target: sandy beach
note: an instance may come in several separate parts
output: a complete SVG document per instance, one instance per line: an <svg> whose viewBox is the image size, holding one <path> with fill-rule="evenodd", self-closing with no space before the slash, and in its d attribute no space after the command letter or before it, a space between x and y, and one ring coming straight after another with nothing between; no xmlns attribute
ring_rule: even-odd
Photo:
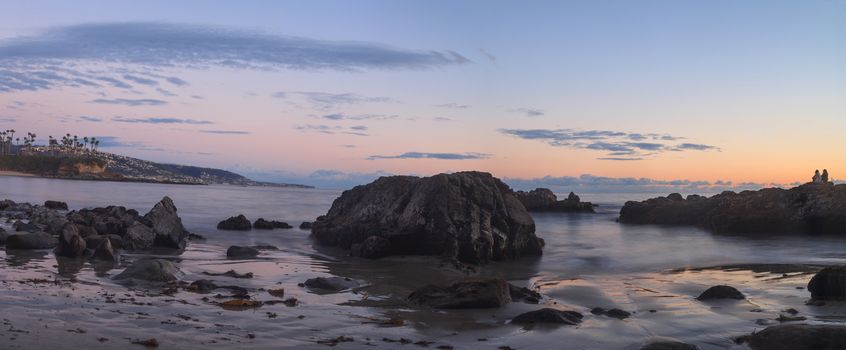
<svg viewBox="0 0 846 350"><path fill-rule="evenodd" d="M34 177L37 175L27 173L12 171L0 170L0 176L6 176L27 177Z"/></svg>

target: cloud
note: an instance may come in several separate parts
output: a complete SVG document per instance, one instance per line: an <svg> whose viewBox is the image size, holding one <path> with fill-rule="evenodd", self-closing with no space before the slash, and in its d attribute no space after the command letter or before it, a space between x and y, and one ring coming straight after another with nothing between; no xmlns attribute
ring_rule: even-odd
<svg viewBox="0 0 846 350"><path fill-rule="evenodd" d="M186 81L177 77L170 76L172 77L167 77L165 80L174 85L179 86L185 86L190 84Z"/></svg>
<svg viewBox="0 0 846 350"><path fill-rule="evenodd" d="M331 120L337 120L335 121L344 120L386 120L395 119L399 117L398 115L369 114L351 115L340 113L335 113L331 114L324 115L320 118Z"/></svg>
<svg viewBox="0 0 846 350"><path fill-rule="evenodd" d="M486 58L491 62L495 62L494 63L497 61L497 57L496 56L481 48L479 48L478 51Z"/></svg>
<svg viewBox="0 0 846 350"><path fill-rule="evenodd" d="M100 76L102 77L95 77L94 79L106 82L115 87L123 89L131 89L132 85L129 84L117 79L109 77L104 77Z"/></svg>
<svg viewBox="0 0 846 350"><path fill-rule="evenodd" d="M338 93L316 92L305 92L301 91L295 92L290 92L280 91L272 94L273 97L281 99L289 98L292 96L300 96L318 108L325 110L335 108L344 105L349 105L367 103L393 103L398 102L388 97L377 97L365 96L353 93Z"/></svg>
<svg viewBox="0 0 846 350"><path fill-rule="evenodd" d="M123 117L117 116L119 117L113 117L112 121L116 122L129 123L161 124L179 124L202 125L206 125L213 124L213 122L204 120L185 119L177 118L129 118Z"/></svg>
<svg viewBox="0 0 846 350"><path fill-rule="evenodd" d="M524 114L529 117L535 117L542 116L546 113L544 111L539 109L533 108L518 108L514 109L511 109L507 111L514 113L519 113Z"/></svg>
<svg viewBox="0 0 846 350"><path fill-rule="evenodd" d="M0 117L0 122L15 122L18 121L14 118L4 117Z"/></svg>
<svg viewBox="0 0 846 350"><path fill-rule="evenodd" d="M52 27L35 35L18 37L0 41L0 92L47 89L62 86L85 85L91 81L72 81L81 77L71 70L62 68L90 65L115 68L131 65L159 68L184 68L201 69L215 67L226 67L234 69L336 71L391 70L420 70L471 63L469 59L453 51L414 50L372 43L361 42L320 40L211 26L153 22L129 22L125 23L94 23ZM167 79L171 83L180 85L181 81Z"/></svg>
<svg viewBox="0 0 846 350"><path fill-rule="evenodd" d="M488 159L492 155L483 153L435 153L413 152L407 152L402 154L390 156L380 155L374 155L367 158L367 160L392 159L428 159L451 160L465 160Z"/></svg>
<svg viewBox="0 0 846 350"><path fill-rule="evenodd" d="M434 105L434 107L444 108L453 109L467 109L471 107L470 105L466 105L460 104L453 102L449 102L451 103L440 104L438 105Z"/></svg>
<svg viewBox="0 0 846 350"><path fill-rule="evenodd" d="M166 101L155 99L126 99L122 98L112 99L101 99L103 98L90 101L90 103L105 104L113 104L131 106L156 106L165 105L169 103Z"/></svg>
<svg viewBox="0 0 846 350"><path fill-rule="evenodd" d="M665 194L674 192L685 193L715 194L728 190L735 191L750 190L776 186L784 186L784 184L762 183L754 183L748 182L735 184L730 181L713 181L679 179L673 180L661 180L645 178L624 177L620 178L597 176L589 174L584 174L579 176L546 177L526 179L516 178L508 178L502 179L515 189L528 190L540 187L550 188L557 192L564 193L572 191L579 193L649 193L653 196L660 193Z"/></svg>
<svg viewBox="0 0 846 350"><path fill-rule="evenodd" d="M139 84L151 86L155 86L158 85L158 82L154 80L141 77L127 74L123 75L124 80L125 79Z"/></svg>
<svg viewBox="0 0 846 350"><path fill-rule="evenodd" d="M102 122L103 120L102 118L90 116L82 116L78 117L80 120L88 122Z"/></svg>
<svg viewBox="0 0 846 350"><path fill-rule="evenodd" d="M141 147L142 145L137 143L127 142L122 141L120 138L111 136L97 136L96 138L100 143L98 147L101 148L116 148L133 147L131 148Z"/></svg>
<svg viewBox="0 0 846 350"><path fill-rule="evenodd" d="M343 127L345 126L317 125L308 124L306 125L300 125L293 127L297 130L304 132L316 132L326 134L347 134L359 136L368 136L368 134L364 132L368 129L366 126L361 126Z"/></svg>
<svg viewBox="0 0 846 350"><path fill-rule="evenodd" d="M598 160L623 161L642 160L647 157L666 152L674 151L678 152L685 151L720 151L718 147L709 145L688 143L673 144L673 141L680 140L685 138L664 134L651 133L647 134L600 130L548 129L499 129L501 133L517 137L522 139L543 141L552 146L606 152L606 156L597 158Z"/></svg>
<svg viewBox="0 0 846 350"><path fill-rule="evenodd" d="M202 130L199 132L211 134L232 135L246 135L251 134L251 132L245 131L240 131L220 130Z"/></svg>

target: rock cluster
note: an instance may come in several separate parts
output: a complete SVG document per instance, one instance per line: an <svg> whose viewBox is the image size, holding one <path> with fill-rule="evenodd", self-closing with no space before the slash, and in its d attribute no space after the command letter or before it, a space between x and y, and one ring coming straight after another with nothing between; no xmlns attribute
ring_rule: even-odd
<svg viewBox="0 0 846 350"><path fill-rule="evenodd" d="M542 253L543 241L535 235L534 221L509 187L488 173L474 172L461 172L450 174L441 174L430 177L397 176L383 177L371 183L348 190L335 200L327 214L313 223L312 234L319 244L350 249L356 244L360 255L371 257L402 254L433 255L454 258L462 262L475 264L495 260L501 260Z"/></svg>
<svg viewBox="0 0 846 350"><path fill-rule="evenodd" d="M728 191L710 198L694 195L683 198L678 194L655 198L640 202L628 201L621 210L619 222L629 224L695 225L717 232L744 233L792 233L843 234L843 227L846 227L846 184L836 185L828 183L802 185L788 190L773 188L737 193Z"/></svg>
<svg viewBox="0 0 846 350"><path fill-rule="evenodd" d="M526 208L529 212L584 212L591 213L595 212L593 203L588 202L582 202L580 197L571 192L567 198L563 200L558 200L557 196L550 190L546 188L538 188L529 192L519 191L514 193L517 198Z"/></svg>

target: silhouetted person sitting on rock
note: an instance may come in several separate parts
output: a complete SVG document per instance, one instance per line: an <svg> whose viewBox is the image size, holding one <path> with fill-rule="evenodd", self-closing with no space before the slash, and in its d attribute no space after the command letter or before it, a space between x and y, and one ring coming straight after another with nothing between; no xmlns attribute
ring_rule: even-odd
<svg viewBox="0 0 846 350"><path fill-rule="evenodd" d="M812 179L812 183L820 183L822 182L821 177L819 170L816 170L814 175Z"/></svg>
<svg viewBox="0 0 846 350"><path fill-rule="evenodd" d="M830 182L829 181L829 175L827 169L824 169L822 174L821 177L821 182L826 183Z"/></svg>

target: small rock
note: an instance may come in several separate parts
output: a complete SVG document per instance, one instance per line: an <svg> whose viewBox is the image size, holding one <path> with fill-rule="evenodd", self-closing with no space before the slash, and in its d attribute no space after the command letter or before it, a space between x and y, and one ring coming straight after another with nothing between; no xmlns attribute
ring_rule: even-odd
<svg viewBox="0 0 846 350"><path fill-rule="evenodd" d="M300 229L305 230L311 230L312 228L313 223L311 222L302 222L299 226Z"/></svg>
<svg viewBox="0 0 846 350"><path fill-rule="evenodd" d="M217 229L222 230L230 230L247 231L252 229L252 225L248 219L242 214L235 217L231 217L217 224Z"/></svg>
<svg viewBox="0 0 846 350"><path fill-rule="evenodd" d="M53 236L43 232L38 232L34 233L29 233L9 235L6 239L6 249L19 249L23 250L38 249L52 249L58 245L58 240Z"/></svg>
<svg viewBox="0 0 846 350"><path fill-rule="evenodd" d="M285 222L277 221L270 221L260 218L253 223L253 229L263 229L267 230L278 229L289 229L294 227Z"/></svg>
<svg viewBox="0 0 846 350"><path fill-rule="evenodd" d="M68 257L80 257L84 255L86 248L86 241L80 236L75 224L67 223L61 230L56 251L56 255Z"/></svg>
<svg viewBox="0 0 846 350"><path fill-rule="evenodd" d="M503 306L511 301L510 289L508 283L501 279L495 278L469 278L451 284L447 286L430 285L422 287L409 295L408 299L413 303L438 309L461 309L484 308L493 308Z"/></svg>
<svg viewBox="0 0 846 350"><path fill-rule="evenodd" d="M208 293L219 287L211 281L206 279L201 279L191 283L187 288L188 290L199 293Z"/></svg>
<svg viewBox="0 0 846 350"><path fill-rule="evenodd" d="M154 338L149 338L151 339L141 340L134 340L130 342L133 344L142 345L146 347L158 347L159 345L158 341Z"/></svg>
<svg viewBox="0 0 846 350"><path fill-rule="evenodd" d="M821 270L816 274L812 278L809 282L807 288L811 293L812 298L816 300L841 300L846 299L846 266L835 266L833 267L827 267Z"/></svg>
<svg viewBox="0 0 846 350"><path fill-rule="evenodd" d="M113 278L116 280L140 280L152 282L172 282L177 280L178 269L172 262L160 259L143 259L135 262L118 275Z"/></svg>
<svg viewBox="0 0 846 350"><path fill-rule="evenodd" d="M786 325L778 325L769 327L759 332L753 333L744 339L752 350L823 350L846 349L846 326L840 325L818 325L796 324L790 324Z"/></svg>
<svg viewBox="0 0 846 350"><path fill-rule="evenodd" d="M331 293L340 292L360 287L359 283L351 279L340 277L329 277L327 278L321 277L305 280L304 286L316 291L317 292L327 292Z"/></svg>
<svg viewBox="0 0 846 350"><path fill-rule="evenodd" d="M32 233L41 231L40 227L36 224L32 222L26 222L26 223L20 220L18 220L13 224L13 228L18 232L28 232Z"/></svg>
<svg viewBox="0 0 846 350"><path fill-rule="evenodd" d="M94 250L93 257L100 260L118 262L119 260L119 255L112 246L110 237L102 240L98 246Z"/></svg>
<svg viewBox="0 0 846 350"><path fill-rule="evenodd" d="M640 350L699 350L699 347L695 345L685 343L676 339L666 337L662 337L654 336L656 337L651 337L644 342L640 348Z"/></svg>
<svg viewBox="0 0 846 350"><path fill-rule="evenodd" d="M68 207L67 203L59 201L48 200L44 202L44 207L51 209L58 210L63 210L67 211Z"/></svg>
<svg viewBox="0 0 846 350"><path fill-rule="evenodd" d="M554 324L575 325L581 323L583 315L574 311L565 311L549 308L545 308L521 314L514 318L510 323L515 324L528 325L533 324Z"/></svg>
<svg viewBox="0 0 846 350"><path fill-rule="evenodd" d="M600 307L596 307L591 310L591 313L598 315L602 315L622 320L631 316L630 312L616 308L608 310Z"/></svg>
<svg viewBox="0 0 846 350"><path fill-rule="evenodd" d="M511 298L514 301L521 300L527 303L534 304L538 304L542 296L537 292L525 287L518 287L513 285L509 283L509 290Z"/></svg>
<svg viewBox="0 0 846 350"><path fill-rule="evenodd" d="M251 247L237 246L230 246L227 250L226 255L227 253L227 258L234 259L244 259L251 258L255 257L259 255L259 250Z"/></svg>
<svg viewBox="0 0 846 350"><path fill-rule="evenodd" d="M709 288L696 298L701 301L721 299L731 299L740 300L745 299L745 296L739 291L735 288L730 286L724 285L717 285Z"/></svg>

